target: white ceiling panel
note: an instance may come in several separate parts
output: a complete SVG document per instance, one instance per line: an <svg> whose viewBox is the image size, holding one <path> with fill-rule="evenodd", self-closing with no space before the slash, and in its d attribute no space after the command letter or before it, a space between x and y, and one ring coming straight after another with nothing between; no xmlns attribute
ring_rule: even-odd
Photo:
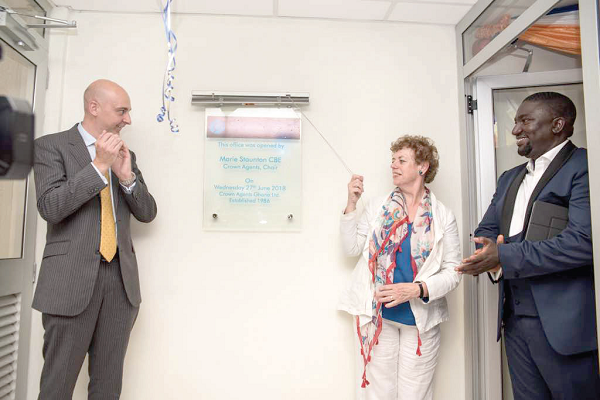
<svg viewBox="0 0 600 400"><path fill-rule="evenodd" d="M418 22L423 23L446 24L454 25L458 23L463 16L471 9L470 5L452 4L421 3L407 3L401 2L396 4L388 20L393 21Z"/></svg>
<svg viewBox="0 0 600 400"><path fill-rule="evenodd" d="M451 5L466 5L471 6L475 4L478 0L398 0L399 2L416 3L439 3L444 6Z"/></svg>
<svg viewBox="0 0 600 400"><path fill-rule="evenodd" d="M236 15L273 16L273 0L184 0L175 0L173 3L173 11L181 13L196 13ZM144 1L153 1L151 0L141 0Z"/></svg>
<svg viewBox="0 0 600 400"><path fill-rule="evenodd" d="M176 0L172 2L172 12L184 13L223 14L273 16L273 0ZM120 12L156 12L162 10L163 5L166 4L166 0L135 0L117 1L103 0L53 0L57 6L62 6L69 7L75 10L109 11Z"/></svg>
<svg viewBox="0 0 600 400"><path fill-rule="evenodd" d="M477 0L173 0L173 11L179 13L234 15L312 18L324 18L354 20L388 21L445 24L455 25L462 18ZM160 11L165 0L53 0L54 4L77 10L116 12L156 12Z"/></svg>
<svg viewBox="0 0 600 400"><path fill-rule="evenodd" d="M53 3L57 6L68 7L77 10L111 11L132 12L154 12L160 10L160 1L156 0L135 0L118 2L107 0L53 0Z"/></svg>
<svg viewBox="0 0 600 400"><path fill-rule="evenodd" d="M382 20L385 16L390 6L391 1L355 0L279 0L279 16L296 17L327 18L361 20Z"/></svg>

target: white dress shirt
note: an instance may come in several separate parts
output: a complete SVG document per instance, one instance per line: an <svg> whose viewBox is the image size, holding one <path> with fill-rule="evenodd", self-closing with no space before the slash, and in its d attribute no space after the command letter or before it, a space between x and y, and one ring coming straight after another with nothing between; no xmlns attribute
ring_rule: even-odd
<svg viewBox="0 0 600 400"><path fill-rule="evenodd" d="M550 164L559 152L568 142L568 139L545 153L534 161L530 160L527 164L527 172L518 190L508 236L514 236L522 231L526 215L526 210L533 191Z"/></svg>
<svg viewBox="0 0 600 400"><path fill-rule="evenodd" d="M516 198L508 236L514 236L522 231L525 220L527 207L533 191L550 164L563 147L570 141L566 140L539 157L535 161L531 160L526 164L527 172L519 187ZM498 271L492 274L495 280L499 279L502 274L501 267Z"/></svg>
<svg viewBox="0 0 600 400"><path fill-rule="evenodd" d="M90 133L85 130L85 129L80 122L78 125L78 130L84 142L93 162L96 156L96 150L95 146L96 140ZM111 170L109 167L109 182L105 177L92 162L91 164L98 173L104 183L109 185L111 195L111 199L113 212L113 216L116 223L116 210L115 210L112 187L112 179ZM136 183L135 181L131 186L128 187L122 184L120 185L127 193L131 193Z"/></svg>

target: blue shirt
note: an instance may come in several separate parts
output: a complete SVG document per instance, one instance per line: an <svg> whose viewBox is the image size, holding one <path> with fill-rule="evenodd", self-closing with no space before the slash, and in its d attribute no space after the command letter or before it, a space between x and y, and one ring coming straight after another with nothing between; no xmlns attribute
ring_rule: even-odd
<svg viewBox="0 0 600 400"><path fill-rule="evenodd" d="M396 266L394 270L394 274L393 283L413 283L413 272L411 264L411 248L410 241L412 234L412 222L408 226L408 235L402 243L396 254ZM416 325L415 318L408 301L391 308L387 308L383 304L382 313L383 318L407 325Z"/></svg>

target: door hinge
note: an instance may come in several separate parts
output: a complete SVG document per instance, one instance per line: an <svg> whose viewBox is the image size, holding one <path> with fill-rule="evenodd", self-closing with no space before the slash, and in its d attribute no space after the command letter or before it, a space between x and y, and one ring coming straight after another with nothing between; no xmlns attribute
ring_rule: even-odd
<svg viewBox="0 0 600 400"><path fill-rule="evenodd" d="M34 263L33 266L33 277L32 282L34 285L36 281L37 269L37 263Z"/></svg>
<svg viewBox="0 0 600 400"><path fill-rule="evenodd" d="M474 100L472 96L471 95L467 95L467 110L468 114L473 114L473 111L478 109L477 106L477 100Z"/></svg>

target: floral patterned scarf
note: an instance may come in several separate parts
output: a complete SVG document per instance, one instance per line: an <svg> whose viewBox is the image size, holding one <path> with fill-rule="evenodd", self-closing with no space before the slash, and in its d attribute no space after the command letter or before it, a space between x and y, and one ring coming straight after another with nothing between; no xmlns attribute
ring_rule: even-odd
<svg viewBox="0 0 600 400"><path fill-rule="evenodd" d="M393 283L396 255L408 233L409 216L406 200L400 189L396 188L391 194L382 208L369 243L369 265L375 292L382 285ZM433 221L430 190L425 187L425 193L419 207L412 227L411 248L411 265L413 272L413 280L430 253L434 242L434 236L432 228ZM366 368L373 348L377 343L382 327L382 305L373 298L372 305L373 309L371 321L360 327L358 316L356 320L357 324L357 331L361 345L361 353L364 363L364 369L362 387L366 387L369 383L366 378ZM417 353L420 357L420 336Z"/></svg>

